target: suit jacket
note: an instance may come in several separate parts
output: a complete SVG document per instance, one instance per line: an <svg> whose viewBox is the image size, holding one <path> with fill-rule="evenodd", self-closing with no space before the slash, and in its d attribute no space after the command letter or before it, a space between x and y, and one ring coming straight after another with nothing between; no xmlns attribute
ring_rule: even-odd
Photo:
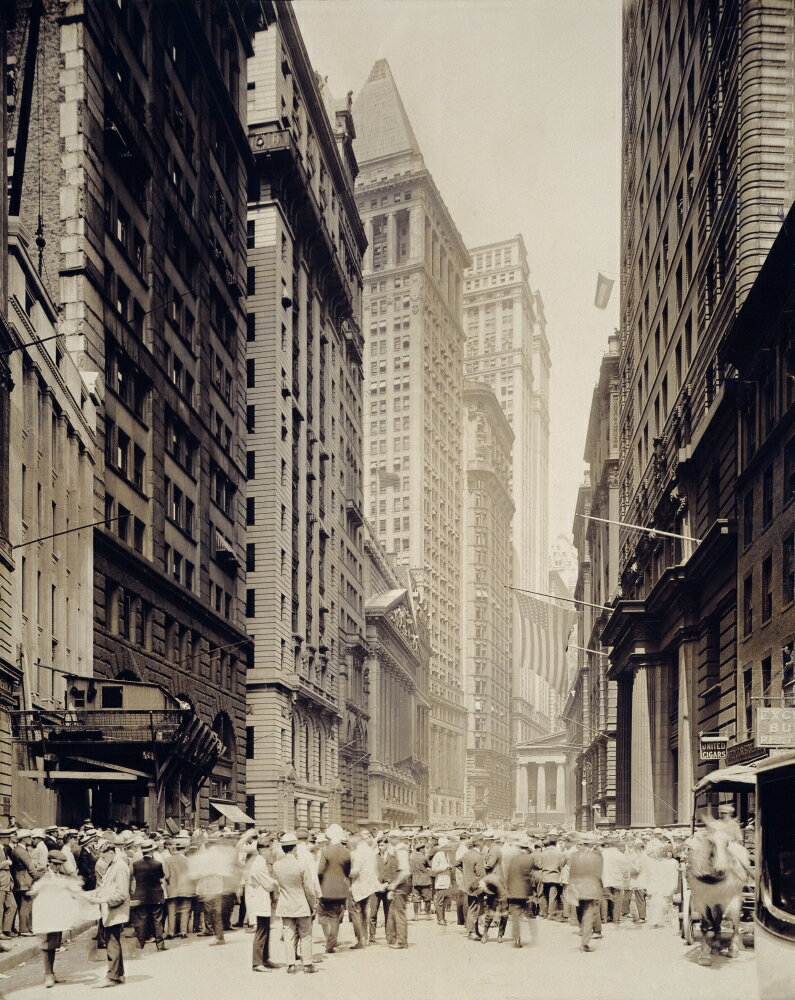
<svg viewBox="0 0 795 1000"><path fill-rule="evenodd" d="M96 887L96 878L95 871L97 859L96 851L93 843L83 847L77 859L77 873L82 878L84 889L91 890Z"/></svg>
<svg viewBox="0 0 795 1000"><path fill-rule="evenodd" d="M22 844L15 844L10 850L11 870L13 874L15 888L19 891L27 891L32 885L38 873L35 868L27 847Z"/></svg>
<svg viewBox="0 0 795 1000"><path fill-rule="evenodd" d="M517 854L510 857L507 864L506 881L507 895L509 899L527 899L532 894L533 886L534 857L532 853L523 850Z"/></svg>
<svg viewBox="0 0 795 1000"><path fill-rule="evenodd" d="M432 883L431 871L427 856L421 851L413 851L410 855L410 865L413 887L429 887Z"/></svg>
<svg viewBox="0 0 795 1000"><path fill-rule="evenodd" d="M538 864L541 870L541 875L543 883L560 883L560 873L565 863L565 857L560 849L555 846L547 846L541 851Z"/></svg>
<svg viewBox="0 0 795 1000"><path fill-rule="evenodd" d="M130 871L126 860L120 853L114 853L110 863L102 875L100 884L93 894L93 899L101 904L102 922L107 927L128 923L130 916Z"/></svg>
<svg viewBox="0 0 795 1000"><path fill-rule="evenodd" d="M334 843L325 844L319 856L318 871L322 898L332 900L346 900L348 895L351 866L351 856L349 850L341 844Z"/></svg>
<svg viewBox="0 0 795 1000"><path fill-rule="evenodd" d="M464 855L461 861L464 890L470 895L476 895L478 891L478 885L485 872L484 862L480 851L475 848L470 848Z"/></svg>
<svg viewBox="0 0 795 1000"><path fill-rule="evenodd" d="M282 857L273 864L272 873L279 886L279 894L276 909L277 916L292 918L310 916L316 903L312 875L307 864L303 863L291 852Z"/></svg>
<svg viewBox="0 0 795 1000"><path fill-rule="evenodd" d="M144 857L134 863L132 871L134 884L134 891L132 897L138 904L155 904L164 902L164 894L161 881L165 876L162 864L151 857Z"/></svg>
<svg viewBox="0 0 795 1000"><path fill-rule="evenodd" d="M569 884L581 900L593 900L600 899L602 895L602 882L603 860L600 854L594 851L579 850L570 858L569 867Z"/></svg>

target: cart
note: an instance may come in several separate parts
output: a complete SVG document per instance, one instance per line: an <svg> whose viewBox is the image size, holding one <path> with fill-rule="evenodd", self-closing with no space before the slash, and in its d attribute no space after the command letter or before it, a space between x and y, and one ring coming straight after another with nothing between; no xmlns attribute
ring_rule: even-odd
<svg viewBox="0 0 795 1000"><path fill-rule="evenodd" d="M736 765L710 772L693 787L693 809L691 825L691 836L696 830L700 798L710 792L738 795L748 795L756 790L756 769L750 765ZM679 859L679 885L674 900L679 910L679 925L680 935L686 945L692 945L700 936L701 915L691 906L691 893L687 880L685 859ZM743 944L753 944L754 878L744 889L743 895L740 932ZM753 869L754 859L751 851L751 864Z"/></svg>

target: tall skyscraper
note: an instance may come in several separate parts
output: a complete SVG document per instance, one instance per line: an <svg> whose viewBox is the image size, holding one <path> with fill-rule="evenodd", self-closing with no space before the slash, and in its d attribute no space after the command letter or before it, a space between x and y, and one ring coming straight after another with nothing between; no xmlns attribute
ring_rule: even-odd
<svg viewBox="0 0 795 1000"><path fill-rule="evenodd" d="M148 788L120 791L97 821L141 819L147 801L149 822L161 826L165 815L188 822L210 818L209 802L244 804L245 732L244 668L248 646L243 614L245 495L245 233L247 178L251 158L245 134L246 64L251 39L242 3L188 4L46 0L19 3L11 48L16 61L18 102L11 141L20 178L14 209L41 249L38 270L59 310L58 329L81 368L100 372L93 520L106 522L94 531L94 670L99 677L159 683L214 730L221 743L196 771L179 762L166 788L152 774ZM79 783L70 790L75 813L85 816L90 791ZM136 754L136 772L151 767Z"/></svg>
<svg viewBox="0 0 795 1000"><path fill-rule="evenodd" d="M349 825L367 817L367 696L365 680L361 427L362 413L361 261L365 243L353 193L356 164L352 149L353 130L349 101L334 107L309 61L291 4L272 4L255 37L255 52L249 63L249 139L256 163L250 190L248 229L248 508L246 617L254 640L254 658L247 675L249 742L248 789L255 819L273 828L322 825L341 820Z"/></svg>
<svg viewBox="0 0 795 1000"><path fill-rule="evenodd" d="M512 528L512 586L544 592L548 591L548 501L550 356L543 305L540 294L531 288L529 263L523 237L519 235L504 241L471 249L472 264L466 272L464 293L467 377L491 386L514 434L509 484L515 506ZM551 722L548 711L551 694L547 680L532 668L519 639L522 633L518 604L513 600L512 625L511 744L527 743L550 730Z"/></svg>
<svg viewBox="0 0 795 1000"><path fill-rule="evenodd" d="M376 535L385 549L410 568L427 608L432 652L430 667L430 821L444 821L463 814L466 716L463 700L461 631L462 380L463 376L462 275L469 262L468 252L426 166L387 61L377 61L353 106L359 174L356 185L357 203L369 238L364 267L365 394L363 416L366 508Z"/></svg>
<svg viewBox="0 0 795 1000"><path fill-rule="evenodd" d="M618 825L660 825L688 818L689 791L705 766L699 763L698 732L735 736L738 645L736 610L735 434L738 402L731 370L720 358L720 348L795 195L795 169L790 155L795 118L791 95L795 4L735 1L673 4L658 0L625 4L623 23L623 94L619 520L672 532L667 540L626 526L620 533L619 575L621 597L602 634L602 644L613 647L610 677L618 682L616 817Z"/></svg>
<svg viewBox="0 0 795 1000"><path fill-rule="evenodd" d="M510 588L512 577L512 550L511 525L515 507L510 491L511 450L514 435L491 387L468 379L464 384L464 524L462 554L463 599L462 604L463 657L468 718L466 804L466 815L480 821L511 818L512 810L512 783L513 767L510 754L510 713L512 676L511 633L513 598Z"/></svg>

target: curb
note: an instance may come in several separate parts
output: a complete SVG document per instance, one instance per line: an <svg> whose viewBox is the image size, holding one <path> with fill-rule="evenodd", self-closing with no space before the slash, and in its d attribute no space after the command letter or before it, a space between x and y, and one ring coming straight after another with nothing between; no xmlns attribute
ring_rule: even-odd
<svg viewBox="0 0 795 1000"><path fill-rule="evenodd" d="M28 961L37 957L41 952L38 934L30 938L17 940L25 940L25 943L13 948L11 952L0 953L0 972L5 973ZM96 920L88 922L83 922L70 930L63 933L64 943L70 942L91 928L96 926Z"/></svg>

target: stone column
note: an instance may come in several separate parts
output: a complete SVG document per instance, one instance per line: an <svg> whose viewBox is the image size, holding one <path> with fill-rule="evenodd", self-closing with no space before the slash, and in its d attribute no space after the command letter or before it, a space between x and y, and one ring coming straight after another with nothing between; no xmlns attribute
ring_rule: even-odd
<svg viewBox="0 0 795 1000"><path fill-rule="evenodd" d="M539 816L547 811L546 786L546 778L545 763L539 763L537 770L537 789L536 793L537 811Z"/></svg>
<svg viewBox="0 0 795 1000"><path fill-rule="evenodd" d="M424 241L424 235L423 231L424 219L420 204L414 204L409 210L409 259L413 261L421 260Z"/></svg>
<svg viewBox="0 0 795 1000"><path fill-rule="evenodd" d="M566 815L568 811L568 806L566 798L566 791L567 785L565 764L558 763L556 766L557 770L556 779L556 812Z"/></svg>
<svg viewBox="0 0 795 1000"><path fill-rule="evenodd" d="M651 667L643 666L636 669L633 680L632 695L631 772L631 826L655 827L655 814L653 788L654 777L652 762L652 748L649 692Z"/></svg>
<svg viewBox="0 0 795 1000"><path fill-rule="evenodd" d="M367 248L364 255L362 266L364 272L372 271L372 266L373 262L372 255L373 227L372 219L364 219L364 226L365 232L367 239Z"/></svg>
<svg viewBox="0 0 795 1000"><path fill-rule="evenodd" d="M526 765L522 764L518 764L516 768L515 777L515 811L523 815L527 813L529 797L528 784L528 773Z"/></svg>
<svg viewBox="0 0 795 1000"><path fill-rule="evenodd" d="M389 269L395 265L396 255L396 236L395 213L391 211L387 216L387 258L386 265Z"/></svg>
<svg viewBox="0 0 795 1000"><path fill-rule="evenodd" d="M697 718L695 658L695 639L686 639L681 642L678 652L678 703L677 707L678 733L678 782L677 821L684 822L690 818L692 806L692 795L691 790L696 781L696 761L694 744L697 737Z"/></svg>

